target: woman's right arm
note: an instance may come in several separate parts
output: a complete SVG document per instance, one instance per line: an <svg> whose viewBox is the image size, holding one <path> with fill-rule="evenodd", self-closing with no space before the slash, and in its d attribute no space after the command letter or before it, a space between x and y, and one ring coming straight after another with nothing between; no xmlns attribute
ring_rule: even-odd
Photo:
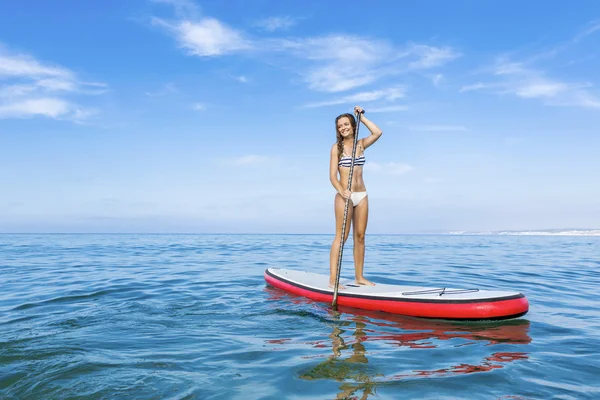
<svg viewBox="0 0 600 400"><path fill-rule="evenodd" d="M344 198L348 198L350 194L346 194L347 190L346 191L338 178L338 161L337 148L337 144L333 144L330 155L330 179L331 183L338 193Z"/></svg>

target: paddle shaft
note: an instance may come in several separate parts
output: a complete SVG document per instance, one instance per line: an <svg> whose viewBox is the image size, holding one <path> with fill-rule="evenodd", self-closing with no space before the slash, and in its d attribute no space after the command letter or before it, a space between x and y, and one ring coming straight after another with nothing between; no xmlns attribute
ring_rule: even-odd
<svg viewBox="0 0 600 400"><path fill-rule="evenodd" d="M343 252L344 240L346 231L347 217L350 199L346 199L343 219L342 230L340 241L340 247L338 256L338 260L336 272L336 279L334 287L334 292L332 306L336 310L337 304L338 290ZM347 190L351 191L352 182L354 167L354 162L358 138L359 128L361 121L361 114L365 112L363 111L357 114L356 128L354 138L349 174Z"/></svg>

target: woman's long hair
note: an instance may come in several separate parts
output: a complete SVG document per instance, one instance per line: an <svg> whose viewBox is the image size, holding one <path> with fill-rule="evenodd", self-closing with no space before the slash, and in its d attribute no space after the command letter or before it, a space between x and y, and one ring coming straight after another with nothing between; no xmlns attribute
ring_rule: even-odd
<svg viewBox="0 0 600 400"><path fill-rule="evenodd" d="M343 138L338 129L338 122L341 118L346 117L348 118L352 127L352 135L356 135L356 122L355 118L352 114L348 113L344 113L335 118L335 123L336 135L337 139L338 157L338 162L340 161L343 153Z"/></svg>

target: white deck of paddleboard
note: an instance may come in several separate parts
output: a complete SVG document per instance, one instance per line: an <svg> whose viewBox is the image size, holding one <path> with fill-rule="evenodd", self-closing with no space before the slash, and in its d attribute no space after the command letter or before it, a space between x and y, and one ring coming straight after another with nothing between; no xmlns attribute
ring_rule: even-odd
<svg viewBox="0 0 600 400"><path fill-rule="evenodd" d="M374 286L357 285L353 279L348 279L340 278L340 285L345 286L345 289L338 289L338 295L348 294L378 297L432 300L487 300L495 298L518 295L520 293L515 291L484 290L461 292L466 289L478 289L473 287L446 287L442 297L439 294L445 286L430 286L426 287L414 286L394 285L378 283ZM333 293L334 289L329 287L329 276L310 272L276 268L267 268L270 273L308 289L330 292ZM434 291L434 293L430 293L414 294L421 291ZM454 294L453 291L460 291Z"/></svg>

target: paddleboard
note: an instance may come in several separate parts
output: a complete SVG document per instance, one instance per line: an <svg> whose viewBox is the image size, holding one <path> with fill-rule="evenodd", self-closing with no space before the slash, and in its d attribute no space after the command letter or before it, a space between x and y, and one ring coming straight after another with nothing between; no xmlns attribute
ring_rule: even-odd
<svg viewBox="0 0 600 400"><path fill-rule="evenodd" d="M415 317L457 320L497 320L515 318L525 315L528 311L529 305L526 296L519 292L500 290L485 290L466 288L432 287L408 286L377 283L375 286L358 285L352 280L340 278L340 285L346 288L338 290L337 305L369 310L374 310ZM316 301L333 303L334 288L329 288L329 276L310 272L276 268L267 268L264 273L264 279L269 285L293 294L309 298Z"/></svg>

